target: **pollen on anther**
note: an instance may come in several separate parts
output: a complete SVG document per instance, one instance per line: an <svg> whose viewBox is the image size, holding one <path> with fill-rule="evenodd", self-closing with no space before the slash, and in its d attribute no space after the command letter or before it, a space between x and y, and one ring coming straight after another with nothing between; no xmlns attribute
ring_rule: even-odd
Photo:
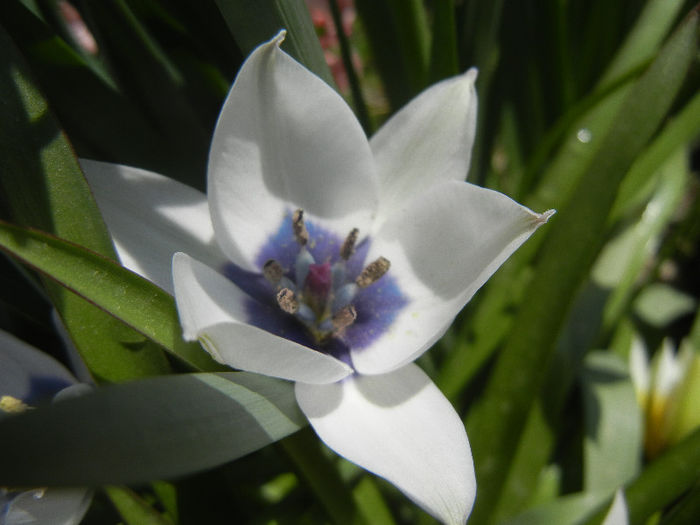
<svg viewBox="0 0 700 525"><path fill-rule="evenodd" d="M302 209L297 209L292 216L292 223L294 235L296 240L299 245L304 246L306 245L309 239L309 235L304 222L304 213Z"/></svg>
<svg viewBox="0 0 700 525"><path fill-rule="evenodd" d="M265 278L269 283L273 285L277 285L280 281L284 275L284 271L280 263L274 259L270 259L264 264L263 269L263 274Z"/></svg>
<svg viewBox="0 0 700 525"><path fill-rule="evenodd" d="M340 250L340 257L345 260L348 260L353 254L355 250L355 245L358 237L359 231L357 228L353 228L349 233L346 238Z"/></svg>
<svg viewBox="0 0 700 525"><path fill-rule="evenodd" d="M364 268L360 275L355 280L356 284L361 288L365 288L380 279L390 268L390 261L384 257L380 257Z"/></svg>
<svg viewBox="0 0 700 525"><path fill-rule="evenodd" d="M348 305L342 309L333 316L332 322L333 326L336 331L340 331L344 329L354 323L357 318L357 312L354 306Z"/></svg>
<svg viewBox="0 0 700 525"><path fill-rule="evenodd" d="M283 311L287 313L292 314L296 313L299 309L299 302L294 292L288 288L282 288L277 294L276 298L278 304Z"/></svg>
<svg viewBox="0 0 700 525"><path fill-rule="evenodd" d="M22 412L30 408L23 402L21 400L9 395L5 395L0 397L0 410L10 413L17 413Z"/></svg>

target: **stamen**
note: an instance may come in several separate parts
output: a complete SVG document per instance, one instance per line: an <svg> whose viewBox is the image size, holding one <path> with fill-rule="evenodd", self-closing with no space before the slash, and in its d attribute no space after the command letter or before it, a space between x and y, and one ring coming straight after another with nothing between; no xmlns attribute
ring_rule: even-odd
<svg viewBox="0 0 700 525"><path fill-rule="evenodd" d="M296 282L299 287L302 287L308 275L309 269L315 262L314 258L306 248L302 247L295 261L295 276Z"/></svg>
<svg viewBox="0 0 700 525"><path fill-rule="evenodd" d="M30 407L20 400L12 396L6 395L0 396L0 410L10 413L18 413L22 412L26 410Z"/></svg>
<svg viewBox="0 0 700 525"><path fill-rule="evenodd" d="M263 274L265 278L268 282L274 286L277 286L280 282L284 274L284 270L279 262L273 259L270 259L264 264L263 269Z"/></svg>
<svg viewBox="0 0 700 525"><path fill-rule="evenodd" d="M390 261L384 257L380 257L369 264L355 280L356 284L361 288L365 288L380 279L390 268Z"/></svg>
<svg viewBox="0 0 700 525"><path fill-rule="evenodd" d="M299 308L295 315L303 322L308 326L313 326L316 322L316 315L312 309L306 304L302 302L299 304Z"/></svg>
<svg viewBox="0 0 700 525"><path fill-rule="evenodd" d="M340 250L340 257L345 260L347 260L351 257L355 250L355 244L357 240L359 232L358 228L353 228L349 233L346 238Z"/></svg>
<svg viewBox="0 0 700 525"><path fill-rule="evenodd" d="M344 329L353 324L357 317L357 313L355 308L351 304L342 309L334 315L332 320L333 326L336 332L338 332Z"/></svg>
<svg viewBox="0 0 700 525"><path fill-rule="evenodd" d="M302 246L306 245L309 239L309 235L307 230L305 226L303 217L304 213L302 209L297 209L292 216L292 223L294 235L297 242L299 244Z"/></svg>
<svg viewBox="0 0 700 525"><path fill-rule="evenodd" d="M346 273L345 264L342 262L337 262L333 264L331 269L332 277L332 286L334 290L339 288L345 283L346 279Z"/></svg>
<svg viewBox="0 0 700 525"><path fill-rule="evenodd" d="M282 288L277 294L276 298L278 304L283 311L290 314L293 314L297 312L299 308L299 302L294 292L287 288Z"/></svg>
<svg viewBox="0 0 700 525"><path fill-rule="evenodd" d="M358 290L358 286L354 283L347 283L335 291L332 306L332 312L336 312L340 311L343 307L347 306L354 298Z"/></svg>

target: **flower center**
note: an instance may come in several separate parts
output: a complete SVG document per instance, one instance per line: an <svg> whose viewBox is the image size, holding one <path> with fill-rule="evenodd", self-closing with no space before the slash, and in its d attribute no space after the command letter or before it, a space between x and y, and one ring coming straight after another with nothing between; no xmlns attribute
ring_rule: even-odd
<svg viewBox="0 0 700 525"><path fill-rule="evenodd" d="M295 240L300 248L292 268L283 268L280 262L274 259L267 260L263 267L263 275L274 288L276 303L282 311L296 318L319 345L326 343L333 337L342 335L357 319L357 313L353 302L359 290L370 286L387 273L391 264L386 258L380 257L365 267L355 279L348 278L347 262L354 252L359 231L355 228L349 232L338 253L338 260L317 262L307 247L309 243L313 243L304 224L303 210L296 210L292 216L292 229Z"/></svg>

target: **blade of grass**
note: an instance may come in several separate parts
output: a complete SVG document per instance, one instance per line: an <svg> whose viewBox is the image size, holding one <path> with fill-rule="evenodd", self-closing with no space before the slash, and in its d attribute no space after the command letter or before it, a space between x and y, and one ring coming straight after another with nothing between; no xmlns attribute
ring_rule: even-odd
<svg viewBox="0 0 700 525"><path fill-rule="evenodd" d="M7 214L20 224L39 228L89 248L108 257L115 257L111 241L71 147L34 83L9 36L0 28L0 89L4 103L0 105L0 182ZM143 344L143 337L57 284L45 282L46 289L76 347L96 377L101 380L116 381L147 375L168 373L169 365L162 351L154 345Z"/></svg>
<svg viewBox="0 0 700 525"><path fill-rule="evenodd" d="M529 288L527 305L519 311L510 337L500 356L483 397L468 419L468 432L472 439L479 489L476 505L470 521L475 524L489 522L490 513L499 497L530 407L541 386L546 368L551 359L558 334L565 320L575 293L585 278L602 242L608 216L621 180L638 153L657 129L681 86L690 63L697 49L697 13L693 12L664 46L653 63L632 89L626 98L614 123L590 165L587 177L581 181L570 199L560 211L559 219L553 222L542 250L538 270Z"/></svg>
<svg viewBox="0 0 700 525"><path fill-rule="evenodd" d="M17 227L0 221L0 248L58 283L131 327L180 358L196 369L209 371L221 369L197 343L187 343L182 338L176 308L172 297L152 283L119 265L114 261L77 245L39 231Z"/></svg>
<svg viewBox="0 0 700 525"><path fill-rule="evenodd" d="M246 56L257 46L270 39L282 29L286 29L288 33L282 47L294 58L335 88L335 84L329 69L326 63L307 8L303 0L215 0L234 38Z"/></svg>
<svg viewBox="0 0 700 525"><path fill-rule="evenodd" d="M434 83L438 81L455 75L459 73L459 62L458 55L454 0L438 0L433 3L433 16L432 39L430 50L429 73L429 83Z"/></svg>
<svg viewBox="0 0 700 525"><path fill-rule="evenodd" d="M370 118L352 58L352 54L349 41L344 29L337 0L329 0L329 4L340 47L341 55L351 91L356 114L367 136L372 135L372 127Z"/></svg>

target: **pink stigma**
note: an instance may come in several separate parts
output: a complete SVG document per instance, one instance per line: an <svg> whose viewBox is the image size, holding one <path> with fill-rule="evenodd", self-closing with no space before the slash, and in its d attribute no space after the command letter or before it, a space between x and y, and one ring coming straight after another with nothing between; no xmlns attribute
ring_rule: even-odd
<svg viewBox="0 0 700 525"><path fill-rule="evenodd" d="M331 264L328 262L320 264L311 264L306 278L305 285L306 290L315 296L320 299L325 299L330 291L332 284Z"/></svg>

